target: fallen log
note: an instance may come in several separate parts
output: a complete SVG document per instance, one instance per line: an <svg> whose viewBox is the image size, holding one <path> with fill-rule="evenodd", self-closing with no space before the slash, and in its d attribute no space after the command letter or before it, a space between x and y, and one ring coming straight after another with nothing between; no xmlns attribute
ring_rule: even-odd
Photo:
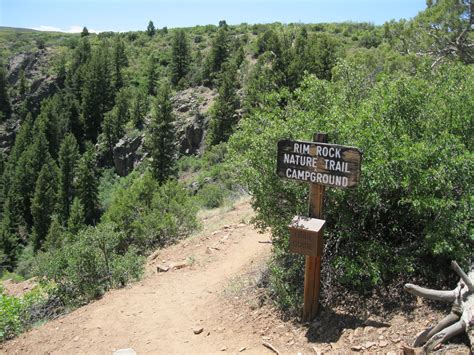
<svg viewBox="0 0 474 355"><path fill-rule="evenodd" d="M417 296L428 299L449 302L453 303L451 313L440 321L436 326L428 328L419 334L415 340L413 346L416 347L422 347L425 352L429 353L454 336L464 332L468 335L472 353L474 350L474 262L471 266L468 275L460 268L456 261L452 261L451 265L454 271L459 275L460 279L455 289L446 291L429 289L408 283L403 287L406 291Z"/></svg>

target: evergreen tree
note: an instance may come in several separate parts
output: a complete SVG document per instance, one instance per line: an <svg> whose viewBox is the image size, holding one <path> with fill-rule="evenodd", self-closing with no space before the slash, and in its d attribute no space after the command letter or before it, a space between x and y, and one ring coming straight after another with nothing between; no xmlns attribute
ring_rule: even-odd
<svg viewBox="0 0 474 355"><path fill-rule="evenodd" d="M470 64L474 63L474 36L472 36L474 21L474 5L472 0L432 0L427 2L427 9L416 16L413 22L413 27L416 32L417 36L411 36L415 41L413 50L431 55L435 58L434 64L442 62L448 59L454 60L458 59L466 64Z"/></svg>
<svg viewBox="0 0 474 355"><path fill-rule="evenodd" d="M88 38L81 38L78 43L78 44L74 50L72 59L72 63L71 70L73 73L78 70L81 65L85 65L90 58L91 56L91 46Z"/></svg>
<svg viewBox="0 0 474 355"><path fill-rule="evenodd" d="M4 207L4 205L7 193L6 185L8 175L6 173L5 174L7 165L5 159L3 152L0 152L0 222L3 215Z"/></svg>
<svg viewBox="0 0 474 355"><path fill-rule="evenodd" d="M107 53L105 49L100 49L95 51L87 65L86 72L86 79L83 86L82 95L82 114L85 132L85 138L95 143L99 134L103 118L104 113L110 110L113 96L110 77L109 66L107 59Z"/></svg>
<svg viewBox="0 0 474 355"><path fill-rule="evenodd" d="M65 226L68 220L70 208L74 195L74 180L76 167L79 156L79 150L77 142L73 134L68 133L65 137L61 145L58 158L59 167L58 192L58 206L57 210L59 215L59 221Z"/></svg>
<svg viewBox="0 0 474 355"><path fill-rule="evenodd" d="M52 160L51 156L49 152L48 142L43 131L40 130L34 133L34 141L27 149L22 152L11 176L11 184L8 195L11 213L11 218L16 221L20 221L26 228L29 232L33 224L33 218L31 212L31 202L34 195L36 182L40 172L44 164Z"/></svg>
<svg viewBox="0 0 474 355"><path fill-rule="evenodd" d="M21 96L25 95L27 91L27 84L25 74L23 69L21 69L20 74L19 94Z"/></svg>
<svg viewBox="0 0 474 355"><path fill-rule="evenodd" d="M73 200L67 225L67 229L72 235L76 235L79 231L85 227L85 215L84 208L79 198L75 197Z"/></svg>
<svg viewBox="0 0 474 355"><path fill-rule="evenodd" d="M214 40L211 48L209 56L207 58L204 71L205 71L204 75L206 79L210 80L211 82L215 79L216 75L221 69L221 67L226 60L229 56L229 38L228 31L226 27L220 27Z"/></svg>
<svg viewBox="0 0 474 355"><path fill-rule="evenodd" d="M175 130L173 124L174 118L172 112L172 107L170 99L170 90L169 85L165 84L160 87L159 92L157 96L150 124L147 131L146 144L153 162L151 164L153 176L161 183L165 181L175 173L176 146L175 143Z"/></svg>
<svg viewBox="0 0 474 355"><path fill-rule="evenodd" d="M56 66L56 72L58 85L61 89L65 87L64 86L66 79L67 75L66 66L66 60L64 56L61 56Z"/></svg>
<svg viewBox="0 0 474 355"><path fill-rule="evenodd" d="M0 227L0 250L4 255L2 260L0 260L0 266L5 268L11 271L15 268L16 262L21 251L21 247L20 238L18 230L19 222L14 213L12 213L10 206L11 206L10 201L7 197L5 204L4 213L2 217L2 221Z"/></svg>
<svg viewBox="0 0 474 355"><path fill-rule="evenodd" d="M51 218L51 223L45 240L43 244L43 249L47 251L52 250L56 250L61 248L63 244L63 240L65 229L61 223L59 219L58 215L54 214Z"/></svg>
<svg viewBox="0 0 474 355"><path fill-rule="evenodd" d="M58 169L55 162L51 160L43 165L36 183L34 195L31 205L31 212L33 219L33 242L34 250L36 251L40 249L48 233L51 222L51 218L57 203L57 185Z"/></svg>
<svg viewBox="0 0 474 355"><path fill-rule="evenodd" d="M144 119L146 114L148 110L148 106L147 97L143 90L139 89L135 92L134 98L132 102L131 113L131 119L135 127L139 129L143 128Z"/></svg>
<svg viewBox="0 0 474 355"><path fill-rule="evenodd" d="M0 121L3 120L9 119L11 116L12 110L8 93L8 83L7 83L5 70L3 66L3 64L0 60Z"/></svg>
<svg viewBox="0 0 474 355"><path fill-rule="evenodd" d="M15 138L15 142L10 153L9 164L9 170L14 169L18 160L23 152L25 151L32 142L33 120L31 113L28 113L26 117L23 121Z"/></svg>
<svg viewBox="0 0 474 355"><path fill-rule="evenodd" d="M190 54L188 42L184 30L180 29L175 34L173 39L172 48L172 62L171 66L172 76L172 81L173 85L178 85L181 79L185 77L189 70L190 60Z"/></svg>
<svg viewBox="0 0 474 355"><path fill-rule="evenodd" d="M85 222L90 225L94 225L98 220L98 208L99 204L98 197L98 188L99 182L96 164L96 159L94 147L93 145L89 143L86 148L86 150L80 160L77 169L77 178L76 193L84 209L84 214Z"/></svg>
<svg viewBox="0 0 474 355"><path fill-rule="evenodd" d="M228 63L224 65L223 70L219 78L218 95L211 112L211 118L209 130L209 142L214 145L227 140L233 132L233 130L238 120L238 116L236 111L239 107L239 101L236 92L235 81L236 83L236 68L232 64Z"/></svg>
<svg viewBox="0 0 474 355"><path fill-rule="evenodd" d="M147 31L146 31L148 36L153 37L155 35L156 31L155 27L153 23L154 22L150 20L147 27Z"/></svg>
<svg viewBox="0 0 474 355"><path fill-rule="evenodd" d="M63 91L61 96L62 102L61 111L61 117L60 121L62 136L69 132L73 134L80 147L81 147L84 140L83 125L80 115L79 108L79 104L71 93Z"/></svg>
<svg viewBox="0 0 474 355"><path fill-rule="evenodd" d="M119 91L123 86L122 68L128 66L128 59L125 52L125 47L123 42L118 35L114 43L113 52L113 58L114 82L115 90Z"/></svg>
<svg viewBox="0 0 474 355"><path fill-rule="evenodd" d="M311 73L315 73L318 78L327 80L331 80L332 76L332 69L336 64L337 60L337 56L338 44L335 39L328 35L324 34L323 35L316 37L314 41L311 41L311 46L309 55L308 59L313 58L309 62L308 69Z"/></svg>
<svg viewBox="0 0 474 355"><path fill-rule="evenodd" d="M156 89L157 75L155 59L151 54L146 65L145 79L146 81L146 90L148 95L155 95L156 93Z"/></svg>
<svg viewBox="0 0 474 355"><path fill-rule="evenodd" d="M81 33L81 37L84 37L89 36L89 32L87 28L87 27L84 26L82 31Z"/></svg>
<svg viewBox="0 0 474 355"><path fill-rule="evenodd" d="M113 109L105 114L102 129L108 149L108 159L111 164L113 164L113 150L116 144L125 133L125 124L130 120L129 107L128 90L123 90L118 93L116 100L116 103Z"/></svg>
<svg viewBox="0 0 474 355"><path fill-rule="evenodd" d="M83 86L86 81L87 65L91 57L91 46L88 37L85 37L80 39L77 46L74 50L72 58L72 64L70 70L67 74L66 82L71 88L74 93L75 97L78 101L81 101L81 98Z"/></svg>
<svg viewBox="0 0 474 355"><path fill-rule="evenodd" d="M36 119L34 123L34 132L40 131L44 133L49 144L49 152L55 159L59 150L60 143L62 136L60 121L60 115L64 114L60 96L56 95L52 97L42 101L40 114Z"/></svg>

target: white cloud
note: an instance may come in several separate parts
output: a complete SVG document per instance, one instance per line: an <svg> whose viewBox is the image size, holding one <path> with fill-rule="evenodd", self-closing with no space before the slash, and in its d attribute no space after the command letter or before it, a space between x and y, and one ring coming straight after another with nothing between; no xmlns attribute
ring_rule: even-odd
<svg viewBox="0 0 474 355"><path fill-rule="evenodd" d="M52 32L57 32L74 33L78 33L82 32L83 28L83 26L79 26L75 25L74 26L70 26L69 29L62 29L58 27L43 25L41 25L38 27L33 28L34 30ZM101 31L96 30L87 28L90 33L100 33Z"/></svg>

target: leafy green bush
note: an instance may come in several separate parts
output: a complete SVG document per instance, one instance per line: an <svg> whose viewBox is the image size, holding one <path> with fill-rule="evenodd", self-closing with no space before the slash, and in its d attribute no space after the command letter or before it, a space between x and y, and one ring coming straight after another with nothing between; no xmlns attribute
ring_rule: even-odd
<svg viewBox="0 0 474 355"><path fill-rule="evenodd" d="M221 206L228 195L229 191L222 186L210 183L205 185L198 191L196 196L201 205L206 208L216 208Z"/></svg>
<svg viewBox="0 0 474 355"><path fill-rule="evenodd" d="M18 298L11 296L6 295L1 289L0 292L0 341L6 340L16 335L21 331L22 327L20 315L21 313L21 302Z"/></svg>
<svg viewBox="0 0 474 355"><path fill-rule="evenodd" d="M474 68L460 65L443 66L434 72L419 66L417 74L410 76L399 72L381 77L378 82L371 81L368 73L357 69L345 62L340 62L333 72L333 83L308 76L285 108L278 105L280 98L278 93L272 94L264 107L240 122L240 129L229 142L234 169L253 196L253 205L257 213L256 221L258 226L272 229L275 252L272 267L272 286L280 303L291 309L299 306L302 285L302 257L289 255L287 225L294 214L307 214L308 185L284 180L275 175L277 142L281 139L310 140L314 132L328 132L330 142L359 147L364 152L362 166L362 180L356 189L327 189L325 211L327 244L336 249L326 251L332 268L330 273L346 286L360 290L369 290L374 286L389 282L399 275L423 274L433 280L450 258L465 261L472 255L473 235L468 223L472 218L473 155L472 150L474 99Z"/></svg>
<svg viewBox="0 0 474 355"><path fill-rule="evenodd" d="M103 223L95 227L89 227L83 230L72 240L65 244L62 249L52 250L38 255L37 266L37 274L56 284L56 294L62 299L65 304L71 304L75 305L83 303L100 296L107 290L114 287L120 287L131 281L139 278L143 271L144 260L135 250L131 248L123 252L120 249L120 245L124 238L124 234L116 231L116 226L110 223Z"/></svg>
<svg viewBox="0 0 474 355"><path fill-rule="evenodd" d="M103 216L103 221L113 222L118 230L125 234L120 247L125 248L132 245L138 248L144 254L151 248L158 245L164 245L188 234L198 227L196 216L197 208L187 191L177 181L169 181L161 185L148 172L133 180L130 186L126 188L119 188L114 194L110 207Z"/></svg>
<svg viewBox="0 0 474 355"><path fill-rule="evenodd" d="M19 297L7 295L0 285L0 342L7 340L17 335L21 332L34 324L34 322L38 320L35 316L34 310L45 306L48 302L48 297L47 292L44 288L39 286Z"/></svg>

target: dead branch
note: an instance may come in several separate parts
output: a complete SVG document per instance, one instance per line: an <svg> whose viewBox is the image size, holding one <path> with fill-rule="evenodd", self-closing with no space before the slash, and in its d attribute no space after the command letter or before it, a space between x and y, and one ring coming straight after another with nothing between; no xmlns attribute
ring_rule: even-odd
<svg viewBox="0 0 474 355"><path fill-rule="evenodd" d="M408 292L417 296L428 299L449 302L453 303L452 312L438 323L436 326L428 328L419 334L416 338L413 345L415 347L419 347L423 346L424 351L429 353L437 348L440 344L461 333L466 332L471 342L471 351L474 351L474 270L472 266L470 271L467 275L454 260L451 264L454 271L459 275L460 279L456 288L452 290L436 290L424 288L413 284L405 284L404 289Z"/></svg>
<svg viewBox="0 0 474 355"><path fill-rule="evenodd" d="M456 298L455 290L446 291L429 289L408 283L404 286L405 291L417 296L428 299L433 300L448 302L454 302Z"/></svg>
<svg viewBox="0 0 474 355"><path fill-rule="evenodd" d="M470 278L468 276L459 266L456 261L452 261L451 265L453 270L459 275L461 279L468 288L470 292L473 292L474 290L474 284Z"/></svg>

